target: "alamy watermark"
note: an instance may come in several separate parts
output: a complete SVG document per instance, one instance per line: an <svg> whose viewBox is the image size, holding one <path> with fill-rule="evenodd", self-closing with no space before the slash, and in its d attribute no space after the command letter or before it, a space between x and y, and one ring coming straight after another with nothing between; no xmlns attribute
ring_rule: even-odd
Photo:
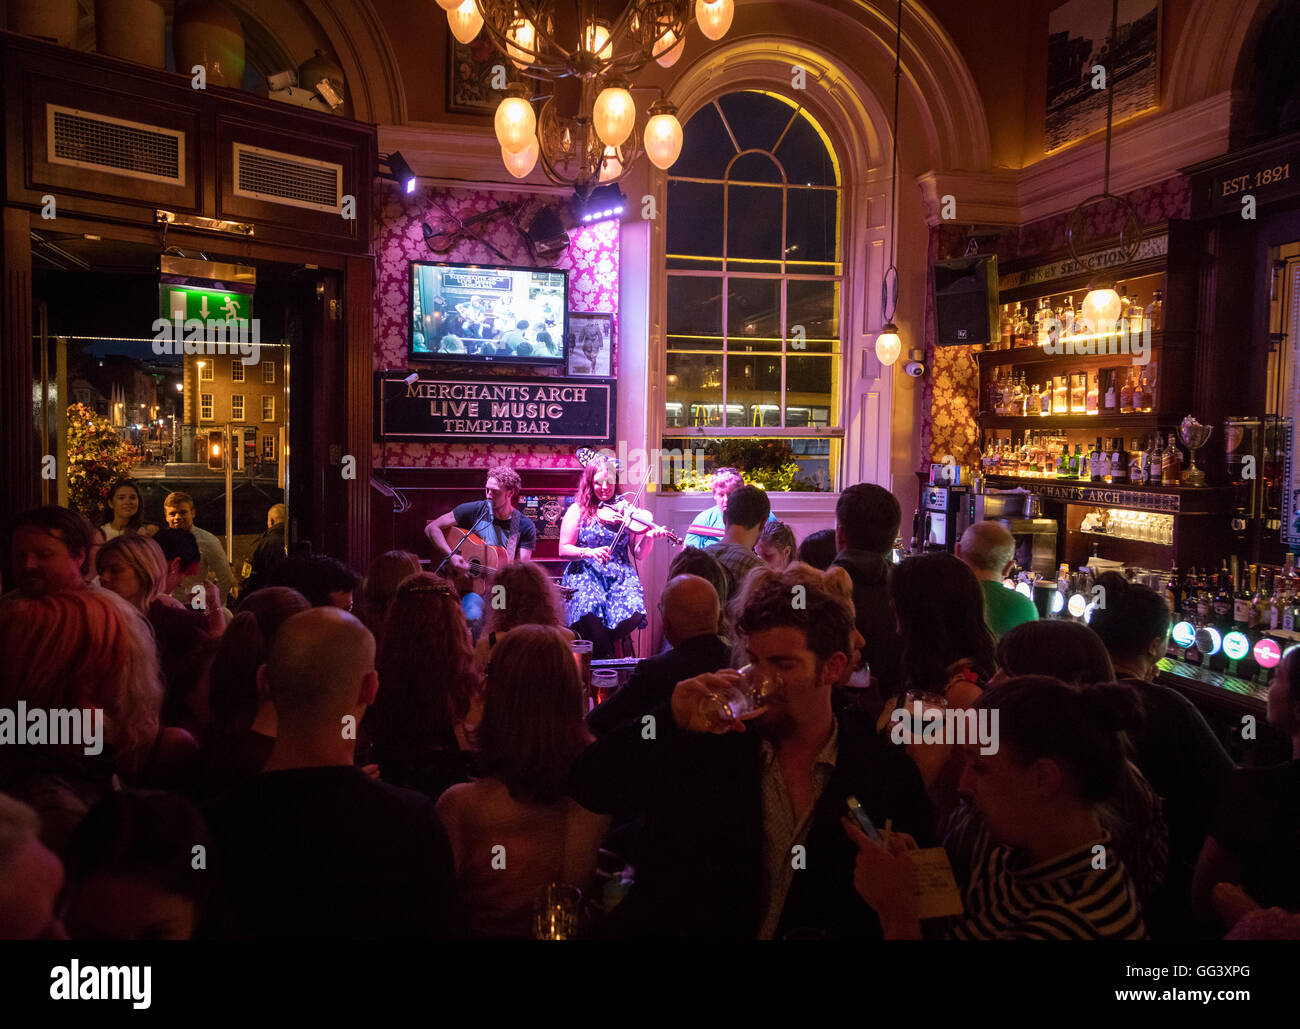
<svg viewBox="0 0 1300 1029"><path fill-rule="evenodd" d="M204 355L238 355L243 365L256 365L260 360L260 319L242 319L230 317L220 320L192 318L185 319L178 315L171 319L159 318L152 323L154 354L161 356Z"/></svg>
<svg viewBox="0 0 1300 1029"><path fill-rule="evenodd" d="M999 711L995 708L951 708L928 705L918 700L910 705L894 709L890 715L890 739L895 744L945 744L954 746L979 745L981 755L993 755L999 751Z"/></svg>
<svg viewBox="0 0 1300 1029"><path fill-rule="evenodd" d="M1047 339L1040 345L1044 353L1055 356L1127 355L1132 357L1131 364L1135 366L1146 365L1150 363L1152 332L1148 327L1141 330L1126 328L1122 330L1103 333L1095 332L1089 320L1085 318L1076 318L1074 322L1074 334L1064 335L1062 323L1055 319L1048 320Z"/></svg>
<svg viewBox="0 0 1300 1029"><path fill-rule="evenodd" d="M102 753L104 742L104 712L101 708L61 709L29 708L24 700L19 700L15 708L0 708L0 745L19 746L28 745L82 746L85 755L94 756Z"/></svg>
<svg viewBox="0 0 1300 1029"><path fill-rule="evenodd" d="M596 456L617 463L623 482L636 487L643 482L674 486L681 480L704 477L707 451L700 449L629 448L625 440L619 440L617 450L605 448L596 451Z"/></svg>

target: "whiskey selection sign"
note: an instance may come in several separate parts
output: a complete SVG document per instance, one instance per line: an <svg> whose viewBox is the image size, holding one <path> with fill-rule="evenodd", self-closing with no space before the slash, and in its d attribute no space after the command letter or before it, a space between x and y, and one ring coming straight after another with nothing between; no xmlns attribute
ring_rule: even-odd
<svg viewBox="0 0 1300 1029"><path fill-rule="evenodd" d="M399 371L377 374L376 427L380 439L432 442L513 441L566 444L612 444L615 431L615 380L552 377L525 379L485 377L474 379L418 378L412 383Z"/></svg>

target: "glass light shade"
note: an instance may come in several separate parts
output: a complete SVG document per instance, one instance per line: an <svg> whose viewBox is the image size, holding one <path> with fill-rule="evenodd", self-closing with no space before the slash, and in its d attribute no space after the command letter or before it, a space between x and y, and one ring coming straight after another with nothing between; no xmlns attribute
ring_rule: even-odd
<svg viewBox="0 0 1300 1029"><path fill-rule="evenodd" d="M875 349L877 357L881 364L886 366L893 365L901 353L901 340L893 323L888 323L876 338Z"/></svg>
<svg viewBox="0 0 1300 1029"><path fill-rule="evenodd" d="M668 31L654 47L653 54L657 62L661 67L670 68L678 61L684 52L684 39L678 39L673 31Z"/></svg>
<svg viewBox="0 0 1300 1029"><path fill-rule="evenodd" d="M617 149L611 146L605 148L603 161L598 181L602 183L617 180L623 173L623 167Z"/></svg>
<svg viewBox="0 0 1300 1029"><path fill-rule="evenodd" d="M1121 300L1115 289L1111 288L1091 289L1083 300L1080 311L1082 315L1090 324L1094 332L1107 332L1114 326L1119 317L1121 309Z"/></svg>
<svg viewBox="0 0 1300 1029"><path fill-rule="evenodd" d="M590 24L584 33L583 41L585 49L593 53L601 60L608 60L613 56L609 30L606 26L599 23Z"/></svg>
<svg viewBox="0 0 1300 1029"><path fill-rule="evenodd" d="M697 21L703 34L711 40L720 40L730 28L734 15L734 0L697 0L695 11Z"/></svg>
<svg viewBox="0 0 1300 1029"><path fill-rule="evenodd" d="M649 160L659 169L666 170L672 166L679 157L683 144L683 128L674 114L660 113L648 118L644 133L644 147Z"/></svg>
<svg viewBox="0 0 1300 1029"><path fill-rule="evenodd" d="M468 45L479 33L484 23L483 18L479 11L476 0L464 0L460 4L448 10L447 15L450 28L456 39L463 44Z"/></svg>
<svg viewBox="0 0 1300 1029"><path fill-rule="evenodd" d="M636 109L632 96L628 90L619 86L609 86L602 90L595 101L592 114L594 126L601 141L608 146L619 147L626 141L635 127Z"/></svg>
<svg viewBox="0 0 1300 1029"><path fill-rule="evenodd" d="M449 11L454 9L461 5L462 0L437 0L440 7L445 10Z"/></svg>
<svg viewBox="0 0 1300 1029"><path fill-rule="evenodd" d="M499 104L495 114L494 125L497 138L503 149L511 153L518 153L536 141L536 118L530 102L520 97L508 97Z"/></svg>
<svg viewBox="0 0 1300 1029"><path fill-rule="evenodd" d="M539 145L535 136L524 149L516 153L512 153L502 147L502 159L505 166L513 177L521 179L529 175L537 163L539 156Z"/></svg>
<svg viewBox="0 0 1300 1029"><path fill-rule="evenodd" d="M535 59L531 51L536 51L536 28L529 19L522 19L513 23L507 31L507 51L512 61L517 67L522 69L533 63Z"/></svg>

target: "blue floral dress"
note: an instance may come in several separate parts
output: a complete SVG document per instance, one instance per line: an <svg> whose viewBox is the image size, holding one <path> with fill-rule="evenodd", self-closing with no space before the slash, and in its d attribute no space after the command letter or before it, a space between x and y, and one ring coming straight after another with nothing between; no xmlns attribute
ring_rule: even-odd
<svg viewBox="0 0 1300 1029"><path fill-rule="evenodd" d="M567 622L571 626L588 614L597 613L607 628L614 629L627 619L639 614L644 625L646 612L642 585L630 561L629 546L634 537L629 533L624 533L609 562L603 565L594 560L573 560L567 565L562 579L563 585L574 589L575 593L566 605ZM612 545L616 531L596 521L580 525L576 546L593 549Z"/></svg>

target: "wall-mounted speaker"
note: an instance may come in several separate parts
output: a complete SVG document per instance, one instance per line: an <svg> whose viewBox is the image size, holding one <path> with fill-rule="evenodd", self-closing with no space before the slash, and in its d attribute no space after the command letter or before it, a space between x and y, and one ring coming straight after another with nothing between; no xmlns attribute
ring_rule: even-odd
<svg viewBox="0 0 1300 1029"><path fill-rule="evenodd" d="M935 307L936 347L989 343L999 334L997 258L993 255L981 255L936 263L933 272Z"/></svg>

